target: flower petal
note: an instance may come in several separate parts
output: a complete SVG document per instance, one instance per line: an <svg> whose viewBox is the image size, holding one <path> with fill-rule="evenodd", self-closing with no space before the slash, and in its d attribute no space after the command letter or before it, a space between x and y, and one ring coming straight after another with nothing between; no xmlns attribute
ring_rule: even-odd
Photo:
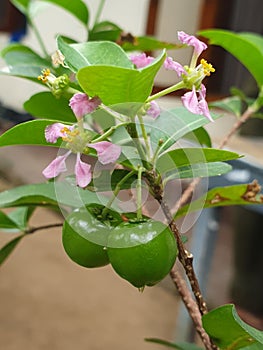
<svg viewBox="0 0 263 350"><path fill-rule="evenodd" d="M150 106L147 110L147 114L151 116L151 117L155 119L156 118L160 115L161 111L160 107L159 106L156 101L152 101L150 102Z"/></svg>
<svg viewBox="0 0 263 350"><path fill-rule="evenodd" d="M98 107L101 102L101 101L98 97L94 97L90 99L85 93L77 93L73 95L73 96L70 100L69 105L73 111L77 119L81 119L82 118L87 114L91 113Z"/></svg>
<svg viewBox="0 0 263 350"><path fill-rule="evenodd" d="M148 56L144 53L139 53L141 54L134 54L130 55L130 59L134 65L138 68L142 68L147 66L154 61L154 57Z"/></svg>
<svg viewBox="0 0 263 350"><path fill-rule="evenodd" d="M98 159L102 165L107 164L115 162L119 157L121 153L121 147L110 142L106 141L102 141L94 144L88 144L88 147L94 148L97 151Z"/></svg>
<svg viewBox="0 0 263 350"><path fill-rule="evenodd" d="M53 123L55 124L48 125L45 130L45 135L46 141L52 143L56 143L58 138L66 136L64 128L65 129L71 130L75 127L73 126L65 125L61 123Z"/></svg>
<svg viewBox="0 0 263 350"><path fill-rule="evenodd" d="M176 72L179 77L183 74L187 74L185 70L181 64L177 62L176 62L171 58L173 57L167 57L164 62L164 68L168 70L171 70L176 71Z"/></svg>
<svg viewBox="0 0 263 350"><path fill-rule="evenodd" d="M200 110L199 108L197 95L195 89L195 87L193 87L193 90L184 94L181 98L184 106L186 108L191 112L195 114L200 114Z"/></svg>
<svg viewBox="0 0 263 350"><path fill-rule="evenodd" d="M92 176L91 171L91 165L88 164L81 161L80 157L80 153L77 153L77 159L75 165L75 170L76 182L78 186L83 188L87 186L91 181Z"/></svg>
<svg viewBox="0 0 263 350"><path fill-rule="evenodd" d="M71 152L72 151L70 151L65 154L66 155L56 157L42 172L43 175L48 179L54 178L56 177L63 172L64 172L67 170L65 162L66 158L68 157Z"/></svg>
<svg viewBox="0 0 263 350"><path fill-rule="evenodd" d="M195 36L189 35L182 31L179 31L178 34L178 38L183 44L187 44L189 46L193 46L198 56L202 53L202 51L206 49L207 47L207 45L203 42L196 38Z"/></svg>

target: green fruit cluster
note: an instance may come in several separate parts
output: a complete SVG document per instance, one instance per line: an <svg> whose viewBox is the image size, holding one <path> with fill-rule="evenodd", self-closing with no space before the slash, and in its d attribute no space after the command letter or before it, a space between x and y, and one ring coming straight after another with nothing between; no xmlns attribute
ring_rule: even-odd
<svg viewBox="0 0 263 350"><path fill-rule="evenodd" d="M62 239L64 248L67 254L73 261L82 266L90 268L104 266L110 263L117 274L129 282L136 287L142 289L146 286L152 286L159 282L168 274L175 262L177 255L177 248L175 239L168 227L161 222L150 219L140 222L135 220L127 221L123 221L121 216L117 213L109 211L106 218L101 216L102 208L94 207L85 207L72 212L67 218L63 226L63 234Z"/></svg>

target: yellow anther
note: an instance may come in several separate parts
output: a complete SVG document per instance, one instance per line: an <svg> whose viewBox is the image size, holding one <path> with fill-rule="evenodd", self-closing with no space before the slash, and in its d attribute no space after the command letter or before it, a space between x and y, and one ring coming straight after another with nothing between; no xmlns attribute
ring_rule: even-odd
<svg viewBox="0 0 263 350"><path fill-rule="evenodd" d="M61 133L65 133L69 134L70 132L69 128L65 127L63 127L60 131Z"/></svg>
<svg viewBox="0 0 263 350"><path fill-rule="evenodd" d="M50 69L43 69L42 71L42 75L40 75L38 76L38 80L40 80L44 83L47 83L48 82L48 78L47 77L51 74Z"/></svg>
<svg viewBox="0 0 263 350"><path fill-rule="evenodd" d="M211 65L213 64L208 63L205 59L201 59L201 61L200 61L202 65L204 70L204 74L207 76L210 76L211 73L215 72L215 68Z"/></svg>

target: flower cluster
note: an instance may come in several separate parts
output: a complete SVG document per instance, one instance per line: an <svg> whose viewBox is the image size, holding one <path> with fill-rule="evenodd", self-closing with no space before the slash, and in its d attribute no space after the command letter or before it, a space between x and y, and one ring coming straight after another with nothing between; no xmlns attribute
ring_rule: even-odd
<svg viewBox="0 0 263 350"><path fill-rule="evenodd" d="M89 131L84 129L82 123L82 119L85 115L94 111L98 106L100 102L99 99L95 98L90 99L85 93L76 93L71 99L69 104L75 114L79 124L69 126L61 123L55 123L46 127L45 132L46 141L55 144L60 137L67 144L64 146L70 150L63 155L57 156L43 171L43 175L48 179L54 178L67 170L66 164L66 160L71 153L75 153L76 157L75 170L76 182L79 187L85 187L90 183L92 178L91 165L86 163L81 160L81 153L89 154L89 147L96 150L99 162L104 165L115 162L119 157L121 153L121 147L108 141L94 142L91 141L91 135Z"/></svg>

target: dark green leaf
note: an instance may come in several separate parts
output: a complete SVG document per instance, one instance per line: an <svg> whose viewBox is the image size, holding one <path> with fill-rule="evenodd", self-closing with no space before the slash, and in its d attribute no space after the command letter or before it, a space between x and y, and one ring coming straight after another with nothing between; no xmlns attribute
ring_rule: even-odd
<svg viewBox="0 0 263 350"><path fill-rule="evenodd" d="M180 48L183 45L179 45L172 43L161 41L153 37L145 36L140 36L138 37L134 37L133 40L129 41L124 41L120 43L120 44L125 51L151 51L163 49L167 49L167 50Z"/></svg>
<svg viewBox="0 0 263 350"><path fill-rule="evenodd" d="M146 338L145 340L148 342L150 342L158 344L163 345L169 348L173 348L179 350L202 350L202 348L201 348L196 345L195 344L182 342L178 343L171 343L171 342L160 339L154 338Z"/></svg>
<svg viewBox="0 0 263 350"><path fill-rule="evenodd" d="M17 229L17 225L16 222L11 219L8 215L1 211L0 212L0 229Z"/></svg>
<svg viewBox="0 0 263 350"><path fill-rule="evenodd" d="M157 161L156 166L157 170L163 173L170 171L179 167L196 164L197 163L206 163L213 162L226 161L239 158L240 157L237 153L224 150L220 150L211 148L182 148L178 149L172 150L163 154Z"/></svg>
<svg viewBox="0 0 263 350"><path fill-rule="evenodd" d="M95 203L102 204L107 202L106 197L102 195L98 195L94 192L93 192L79 188L74 184L70 184L69 182L55 182L51 183L43 183L20 186L0 193L0 207L5 208L23 206L58 206L81 207L91 203Z"/></svg>
<svg viewBox="0 0 263 350"><path fill-rule="evenodd" d="M203 196L187 205L183 206L176 214L176 218L180 217L195 211L201 210L205 208L224 206L235 205L240 205L263 204L263 197L259 194L255 193L255 197L249 198L246 194L251 191L251 184L242 184L240 185L235 185L231 186L221 187L214 188L208 192Z"/></svg>
<svg viewBox="0 0 263 350"><path fill-rule="evenodd" d="M5 245L5 246L0 249L0 265L2 264L11 253L22 238L25 235L20 235L22 236L17 237Z"/></svg>
<svg viewBox="0 0 263 350"><path fill-rule="evenodd" d="M209 120L205 117L201 115L197 115L190 112L183 107L177 107L177 108L162 112L160 116L149 124L149 126L151 129L151 143L154 150L155 150L161 139L163 144L160 147L159 152L166 150L170 147L177 141L185 135L188 134L189 138L189 133L209 123ZM221 116L212 114L214 120Z"/></svg>
<svg viewBox="0 0 263 350"><path fill-rule="evenodd" d="M250 326L241 320L236 311L234 305L230 304L229 305L225 305L213 310L206 314L202 317L203 325L206 331L213 340L216 345L220 347L220 349L230 350L236 350L244 348L247 346L251 346L253 343L257 343L261 344L261 348L263 348L263 332L256 329Z"/></svg>
<svg viewBox="0 0 263 350"><path fill-rule="evenodd" d="M165 53L163 52L158 58L153 61L153 63L142 69L130 69L119 67L100 65L87 66L83 68L78 72L77 76L79 83L84 91L89 95L94 96L96 95L100 97L104 104L108 105L129 102L144 102L151 93L155 76L159 70L165 58Z"/></svg>
<svg viewBox="0 0 263 350"><path fill-rule="evenodd" d="M17 208L8 214L9 218L13 220L16 224L18 228L23 231L24 230L26 229L28 225L28 221L33 213L35 209L34 207L20 207L18 208Z"/></svg>
<svg viewBox="0 0 263 350"><path fill-rule="evenodd" d="M125 68L133 68L133 65L124 51L116 44L112 42L107 41L103 42L88 42L76 44L69 44L65 41L63 37L59 36L57 40L58 47L63 54L66 58L66 62L69 66L75 72L84 67L92 65L98 65L113 66Z"/></svg>
<svg viewBox="0 0 263 350"><path fill-rule="evenodd" d="M199 143L201 146L212 147L212 142L210 137L208 133L205 128L201 127L197 129L192 131L184 136L184 138L191 141L195 143Z"/></svg>
<svg viewBox="0 0 263 350"><path fill-rule="evenodd" d="M49 2L51 3L59 6L70 13L83 23L86 27L87 26L89 19L89 12L87 7L84 1L80 0L73 0L75 1L69 0L40 0L43 1Z"/></svg>
<svg viewBox="0 0 263 350"><path fill-rule="evenodd" d="M235 33L230 31L217 29L210 29L206 30L203 30L198 33L202 36L209 39L209 43L220 46L229 52L239 60L250 72L257 82L257 83L260 88L263 84L263 71L260 64L258 63L263 61L263 37L258 34L252 33Z"/></svg>
<svg viewBox="0 0 263 350"><path fill-rule="evenodd" d="M93 28L89 31L89 41L103 41L107 40L112 41L117 41L120 36L122 29L117 25L116 24L109 21L103 21L95 24Z"/></svg>
<svg viewBox="0 0 263 350"><path fill-rule="evenodd" d="M15 145L38 145L47 146L60 147L63 141L60 139L54 144L47 142L45 138L45 128L49 125L54 123L54 120L34 120L23 123L19 124L8 130L0 136L0 147Z"/></svg>
<svg viewBox="0 0 263 350"><path fill-rule="evenodd" d="M49 120L53 119L62 121L67 122L76 122L76 118L74 114L69 106L69 100L63 97L56 99L51 92L45 91L47 92L41 92L34 95L28 100L24 103L24 107L27 112L36 117L43 118L48 118Z"/></svg>
<svg viewBox="0 0 263 350"><path fill-rule="evenodd" d="M129 171L120 169L117 169L112 172L112 171L105 169L107 170L102 170L99 176L93 179L91 186L94 186L94 190L102 192L107 191L111 191L115 189L115 188L118 184L123 178L125 176L129 173ZM129 178L125 183L124 182L120 188L121 189L129 189L133 187L135 187L137 179L137 175L135 174Z"/></svg>

